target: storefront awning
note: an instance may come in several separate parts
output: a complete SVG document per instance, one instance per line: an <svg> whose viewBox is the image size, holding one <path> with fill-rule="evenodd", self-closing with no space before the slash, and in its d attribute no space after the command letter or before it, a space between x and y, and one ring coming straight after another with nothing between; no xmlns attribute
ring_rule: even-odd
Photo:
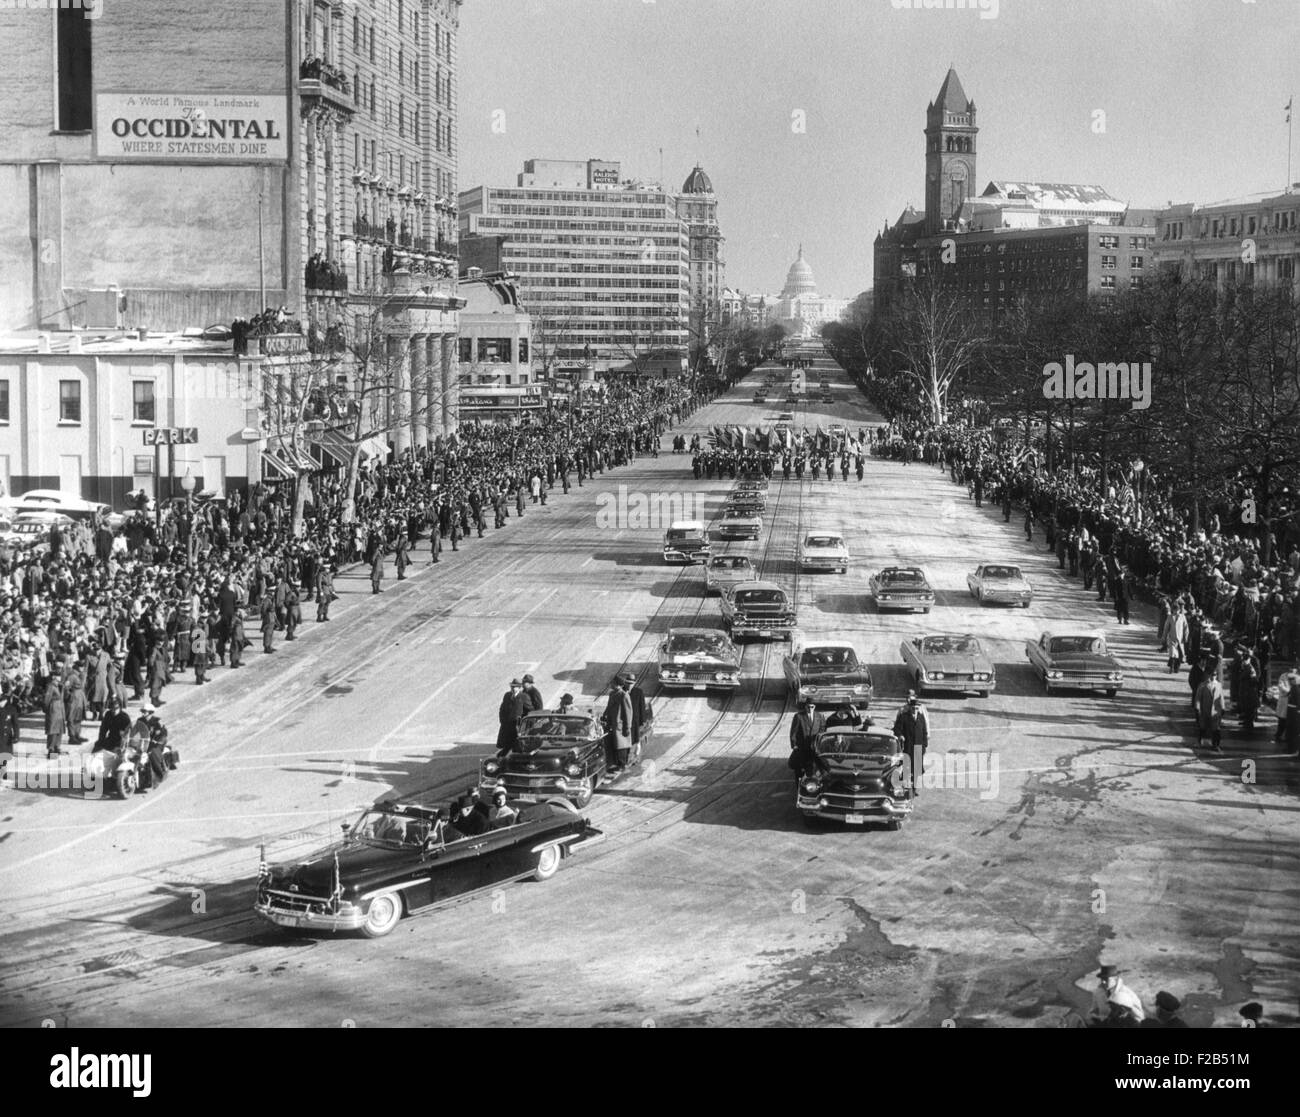
<svg viewBox="0 0 1300 1117"><path fill-rule="evenodd" d="M315 471L320 468L319 464L305 451L294 446L278 436L268 440L261 452L262 459L284 478L293 478L302 473Z"/></svg>
<svg viewBox="0 0 1300 1117"><path fill-rule="evenodd" d="M343 435L327 428L316 433L312 440L314 446L340 466L347 467L350 463L352 455L352 443Z"/></svg>

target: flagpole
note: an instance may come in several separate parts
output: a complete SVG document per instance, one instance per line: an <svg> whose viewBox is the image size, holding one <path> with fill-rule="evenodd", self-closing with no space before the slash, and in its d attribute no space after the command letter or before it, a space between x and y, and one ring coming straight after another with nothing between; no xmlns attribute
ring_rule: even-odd
<svg viewBox="0 0 1300 1117"><path fill-rule="evenodd" d="M1288 155L1287 178L1285 186L1285 192L1289 194L1292 190L1292 146L1293 124L1293 109L1294 95L1288 100L1287 112L1288 134Z"/></svg>

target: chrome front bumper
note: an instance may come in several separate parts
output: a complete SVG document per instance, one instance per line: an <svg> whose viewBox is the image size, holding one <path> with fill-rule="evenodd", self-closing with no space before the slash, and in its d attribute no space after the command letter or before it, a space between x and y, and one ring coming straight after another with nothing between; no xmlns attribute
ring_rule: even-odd
<svg viewBox="0 0 1300 1117"><path fill-rule="evenodd" d="M311 909L330 904L326 899L303 898L303 903L310 903L311 907L297 905L297 897L292 901L277 898L277 894L273 893L266 898L257 900L253 909L258 916L278 926L336 932L358 930L364 925L366 917L364 911L352 905L347 905L337 913Z"/></svg>

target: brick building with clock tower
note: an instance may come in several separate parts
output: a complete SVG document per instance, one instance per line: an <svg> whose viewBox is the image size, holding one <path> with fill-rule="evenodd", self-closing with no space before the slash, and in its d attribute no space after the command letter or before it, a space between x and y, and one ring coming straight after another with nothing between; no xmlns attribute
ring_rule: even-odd
<svg viewBox="0 0 1300 1117"><path fill-rule="evenodd" d="M955 69L950 68L939 91L937 99L928 106L926 122L926 173L925 230L931 234L954 229L964 203L975 194L976 138L978 132L975 103L967 98Z"/></svg>

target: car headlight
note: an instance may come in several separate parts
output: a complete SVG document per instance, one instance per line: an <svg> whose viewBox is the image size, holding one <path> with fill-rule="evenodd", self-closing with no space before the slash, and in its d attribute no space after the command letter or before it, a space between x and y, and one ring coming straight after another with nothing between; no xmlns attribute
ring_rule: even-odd
<svg viewBox="0 0 1300 1117"><path fill-rule="evenodd" d="M973 676L974 680L979 681L985 681L988 679L988 675L984 673L975 673Z"/></svg>
<svg viewBox="0 0 1300 1117"><path fill-rule="evenodd" d="M557 788L562 790L567 787L567 781L562 777L555 778L554 784Z"/></svg>
<svg viewBox="0 0 1300 1117"><path fill-rule="evenodd" d="M865 684L856 684L853 688L854 693L860 695L868 693L868 686Z"/></svg>
<svg viewBox="0 0 1300 1117"><path fill-rule="evenodd" d="M1121 672L1111 672L1107 677L1109 681L1122 681L1123 676Z"/></svg>
<svg viewBox="0 0 1300 1117"><path fill-rule="evenodd" d="M802 786L802 790L806 795L813 796L818 794L820 790L820 785L818 781L814 779L810 779L803 782Z"/></svg>
<svg viewBox="0 0 1300 1117"><path fill-rule="evenodd" d="M576 778L582 776L582 767L578 764L574 763L567 766L565 770L568 776Z"/></svg>
<svg viewBox="0 0 1300 1117"><path fill-rule="evenodd" d="M879 596L879 600L886 601L891 600L891 595L882 592Z"/></svg>
<svg viewBox="0 0 1300 1117"><path fill-rule="evenodd" d="M500 764L494 760L489 760L484 763L484 769L485 774L492 775L496 774L500 769Z"/></svg>
<svg viewBox="0 0 1300 1117"><path fill-rule="evenodd" d="M929 676L935 680L942 680L945 678L945 674L942 672L934 672Z"/></svg>
<svg viewBox="0 0 1300 1117"><path fill-rule="evenodd" d="M1063 677L1063 672L1059 670L1050 670L1048 673L1049 678L1054 679L1059 679Z"/></svg>

